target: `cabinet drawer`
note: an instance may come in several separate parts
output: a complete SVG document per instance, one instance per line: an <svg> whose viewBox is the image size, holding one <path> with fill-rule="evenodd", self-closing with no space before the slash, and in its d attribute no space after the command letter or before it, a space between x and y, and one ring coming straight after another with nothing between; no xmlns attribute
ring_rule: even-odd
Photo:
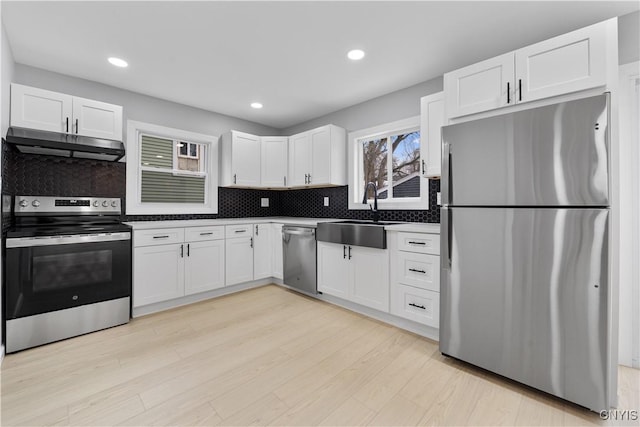
<svg viewBox="0 0 640 427"><path fill-rule="evenodd" d="M167 228L163 229L144 230L134 231L134 239L133 241L134 247L148 246L179 243L184 242L184 228Z"/></svg>
<svg viewBox="0 0 640 427"><path fill-rule="evenodd" d="M439 294L440 293L399 284L395 284L392 288L391 297L391 313L398 316L420 323L436 328L439 328Z"/></svg>
<svg viewBox="0 0 640 427"><path fill-rule="evenodd" d="M406 251L430 254L439 255L440 251L440 234L434 234L418 233L398 232L398 249L402 251Z"/></svg>
<svg viewBox="0 0 640 427"><path fill-rule="evenodd" d="M225 235L225 231L224 226L213 226L209 227L194 227L185 229L185 240L190 242L215 240L224 239Z"/></svg>
<svg viewBox="0 0 640 427"><path fill-rule="evenodd" d="M429 290L439 292L440 288L440 269L439 256L427 254L423 254L399 251L398 254L398 281L403 284L410 285Z"/></svg>
<svg viewBox="0 0 640 427"><path fill-rule="evenodd" d="M241 225L233 225L225 226L225 234L226 238L247 237L253 237L253 224L243 224Z"/></svg>

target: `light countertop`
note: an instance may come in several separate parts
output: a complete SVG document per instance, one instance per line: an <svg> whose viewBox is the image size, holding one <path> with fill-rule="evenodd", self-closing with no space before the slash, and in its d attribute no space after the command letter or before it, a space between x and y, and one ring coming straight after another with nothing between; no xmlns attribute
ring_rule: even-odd
<svg viewBox="0 0 640 427"><path fill-rule="evenodd" d="M290 217L255 217L251 218L235 218L213 219L185 220L147 221L132 221L124 223L130 226L135 230L190 227L206 227L245 224L278 223L282 224L316 226L320 222L330 222L341 221L344 219L328 218L312 218ZM428 233L440 233L440 224L408 222L384 226L387 231L398 231Z"/></svg>

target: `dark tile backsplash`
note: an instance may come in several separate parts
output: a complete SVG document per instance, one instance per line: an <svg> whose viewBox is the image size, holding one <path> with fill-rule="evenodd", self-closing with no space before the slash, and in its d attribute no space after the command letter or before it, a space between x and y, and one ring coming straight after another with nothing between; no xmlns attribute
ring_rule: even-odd
<svg viewBox="0 0 640 427"><path fill-rule="evenodd" d="M71 159L60 157L19 153L3 141L2 147L3 153L2 165L3 193L11 195L78 196L111 197L124 198L126 193L126 163L81 159ZM219 214L147 215L125 215L125 220L172 220L280 216L326 218L371 219L371 212L364 210L348 210L348 186L336 187L279 191L269 190L219 188ZM439 222L439 208L436 204L436 194L440 188L440 180L429 180L430 210L380 210L380 219L386 221ZM261 198L269 198L269 207L264 208L260 206ZM323 206L324 197L329 197L330 203L328 207Z"/></svg>

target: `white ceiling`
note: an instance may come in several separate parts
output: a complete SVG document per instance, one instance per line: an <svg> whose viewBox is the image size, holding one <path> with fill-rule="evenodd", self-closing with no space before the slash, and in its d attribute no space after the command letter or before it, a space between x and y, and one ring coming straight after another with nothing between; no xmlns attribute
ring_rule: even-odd
<svg viewBox="0 0 640 427"><path fill-rule="evenodd" d="M98 82L176 102L249 120L280 129L437 77L447 71L606 19L639 10L639 1L497 2L472 1L378 2L164 2L154 1L132 2L20 2L2 1L2 16L16 62ZM363 48L368 55L355 64L345 57L351 48ZM126 59L131 66L118 70L105 61L110 55ZM263 110L253 110L248 105L254 101L263 102Z"/></svg>

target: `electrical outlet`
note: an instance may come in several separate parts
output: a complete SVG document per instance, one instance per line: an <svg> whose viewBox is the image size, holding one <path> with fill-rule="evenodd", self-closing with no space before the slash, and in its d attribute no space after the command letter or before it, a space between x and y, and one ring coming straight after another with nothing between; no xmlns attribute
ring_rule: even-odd
<svg viewBox="0 0 640 427"><path fill-rule="evenodd" d="M329 206L329 197L324 197L324 204L325 208L327 206Z"/></svg>
<svg viewBox="0 0 640 427"><path fill-rule="evenodd" d="M437 205L439 205L440 207L441 203L441 192L437 192Z"/></svg>
<svg viewBox="0 0 640 427"><path fill-rule="evenodd" d="M261 198L261 207L269 207L269 198Z"/></svg>

